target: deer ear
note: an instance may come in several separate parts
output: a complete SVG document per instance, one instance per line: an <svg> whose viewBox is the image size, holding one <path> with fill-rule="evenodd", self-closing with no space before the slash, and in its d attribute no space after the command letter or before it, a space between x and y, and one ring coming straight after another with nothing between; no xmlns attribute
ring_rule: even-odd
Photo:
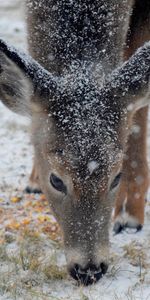
<svg viewBox="0 0 150 300"><path fill-rule="evenodd" d="M111 80L106 84L105 89L106 97L113 97L114 101L117 99L122 107L126 108L130 110L136 110L140 108L149 104L150 102L150 41L143 46L144 47L139 48L135 54L119 68L111 74Z"/></svg>
<svg viewBox="0 0 150 300"><path fill-rule="evenodd" d="M33 92L33 87L32 82L27 76L26 77L22 71L14 62L7 58L7 56L1 52L0 55L0 98L3 103L10 109L15 112L24 115L30 115L30 96Z"/></svg>
<svg viewBox="0 0 150 300"><path fill-rule="evenodd" d="M0 39L0 98L3 103L10 109L20 114L27 115L31 115L31 95L37 94L37 101L39 105L45 104L41 99L46 101L46 97L52 98L55 93L57 87L56 84L56 79L47 71L30 57L26 55L21 53L14 48L9 46L4 42Z"/></svg>

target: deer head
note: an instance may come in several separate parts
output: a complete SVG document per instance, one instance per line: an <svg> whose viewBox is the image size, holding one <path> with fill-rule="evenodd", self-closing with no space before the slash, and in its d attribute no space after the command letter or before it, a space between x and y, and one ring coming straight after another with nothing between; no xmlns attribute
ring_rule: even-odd
<svg viewBox="0 0 150 300"><path fill-rule="evenodd" d="M30 57L9 46L4 42L0 40L0 97L3 103L16 112L30 115L32 126L32 139L35 150L35 156L42 188L56 217L62 229L68 268L71 275L85 284L89 284L99 279L107 270L109 251L109 238L108 233L113 201L116 195L121 177L121 169L128 130L128 123L135 110L142 106L147 105L150 94L149 86L150 68L150 43L146 44L141 48L126 62L111 74L108 79L100 82L95 75L92 66L76 62L67 73L60 77L53 76Z"/></svg>

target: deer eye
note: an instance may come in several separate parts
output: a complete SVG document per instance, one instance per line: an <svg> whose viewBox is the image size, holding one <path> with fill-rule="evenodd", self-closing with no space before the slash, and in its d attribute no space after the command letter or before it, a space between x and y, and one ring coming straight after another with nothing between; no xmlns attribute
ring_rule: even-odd
<svg viewBox="0 0 150 300"><path fill-rule="evenodd" d="M111 190L118 186L119 185L122 174L121 171L115 178L110 187L110 191Z"/></svg>
<svg viewBox="0 0 150 300"><path fill-rule="evenodd" d="M67 189L62 180L54 174L52 173L50 177L50 182L53 187L54 188L58 191L62 192L66 194L67 193Z"/></svg>

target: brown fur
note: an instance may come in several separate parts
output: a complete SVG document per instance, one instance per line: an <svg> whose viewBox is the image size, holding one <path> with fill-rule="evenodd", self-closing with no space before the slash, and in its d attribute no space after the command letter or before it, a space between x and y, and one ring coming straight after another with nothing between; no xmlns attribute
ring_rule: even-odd
<svg viewBox="0 0 150 300"><path fill-rule="evenodd" d="M124 176L121 185L119 193L117 197L114 218L117 219L122 213L124 201L126 198L126 210L130 216L134 218L136 224L144 224L144 208L146 196L149 184L149 176L147 158L147 126L148 108L143 108L137 111L133 117L132 123L130 126L132 131L132 126L138 126L140 133L131 133L128 139L127 152L123 164L123 172ZM136 50L138 48L150 39L150 2L147 0L144 3L138 0L136 0L134 6L133 15L130 22L130 27L128 31L127 40L127 46L124 54L125 60L129 59L129 58ZM141 176L141 181L139 184L136 180ZM128 222L126 219L127 225L131 226ZM137 166L133 165L137 164Z"/></svg>
<svg viewBox="0 0 150 300"><path fill-rule="evenodd" d="M30 186L28 187L31 193L33 190L33 193L37 191L41 192L39 178L38 171L36 165L36 163L34 162L32 170L29 181Z"/></svg>

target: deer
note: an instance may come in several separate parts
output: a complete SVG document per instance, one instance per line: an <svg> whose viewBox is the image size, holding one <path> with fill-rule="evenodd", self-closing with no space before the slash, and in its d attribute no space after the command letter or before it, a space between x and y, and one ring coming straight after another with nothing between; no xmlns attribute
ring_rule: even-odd
<svg viewBox="0 0 150 300"><path fill-rule="evenodd" d="M61 228L68 272L78 283L89 285L98 281L107 271L109 263L109 233L112 211L114 206L114 230L116 234L129 227L141 230L144 222L144 205L149 182L146 139L147 131L147 119L150 90L150 0L125 0L121 1L113 0L56 0L26 0L29 55L21 52L0 39L0 100L11 110L22 115L28 115L31 120L31 140L34 147L34 164L27 192L43 192L48 200L51 208Z"/></svg>

